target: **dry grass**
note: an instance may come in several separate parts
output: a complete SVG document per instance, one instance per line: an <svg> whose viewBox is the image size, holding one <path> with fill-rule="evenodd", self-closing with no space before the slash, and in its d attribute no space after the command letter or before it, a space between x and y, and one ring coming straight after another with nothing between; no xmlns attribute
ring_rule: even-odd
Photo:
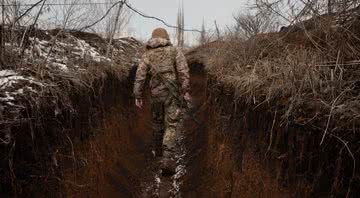
<svg viewBox="0 0 360 198"><path fill-rule="evenodd" d="M195 65L203 64L213 80L209 89L222 90L215 97L221 97L221 95L234 96L233 101L236 110L236 105L244 107L245 118L252 118L246 113L250 110L269 113L275 115L273 123L286 130L290 127L300 128L309 133L316 146L309 148L312 152L327 155L325 150L331 148L330 158L341 158L346 159L346 163L338 165L346 173L349 184L342 183L346 196L350 197L357 185L359 176L359 158L360 102L360 57L360 31L355 22L342 26L333 24L327 19L323 21L312 21L303 24L303 29L288 29L283 32L258 35L246 41L228 40L210 43L188 52L188 60ZM278 132L271 130L269 135L272 141L272 135L279 137ZM267 148L275 147L269 141ZM325 167L319 167L320 176ZM337 178L335 178L333 185L337 186ZM337 173L335 177L341 178L341 174ZM326 160L322 163L332 163ZM338 149L340 153L337 157Z"/></svg>
<svg viewBox="0 0 360 198"><path fill-rule="evenodd" d="M292 31L277 33L262 34L245 41L230 40L219 43L210 43L189 53L189 59L194 62L198 61L204 63L209 73L226 87L233 90L235 94L234 100L245 102L254 109L270 106L272 111L280 112L284 124L292 122L297 124L311 126L323 132L325 139L330 134L339 134L348 141L360 127L360 103L359 84L360 74L358 58L360 54L359 40L357 36L360 32L355 29L344 30L339 25L335 29L325 26L331 23L327 20L311 30Z"/></svg>
<svg viewBox="0 0 360 198"><path fill-rule="evenodd" d="M0 125L12 123L15 124L22 121L26 108L39 109L41 105L56 109L61 107L65 111L72 109L70 99L71 95L75 94L77 90L87 90L94 92L94 85L100 83L110 75L122 80L127 78L131 69L136 64L137 58L141 55L142 45L133 38L118 40L114 41L112 57L107 61L95 61L86 55L82 58L74 55L80 50L76 48L77 39L82 40L90 44L88 48L92 48L100 54L96 56L105 56L107 41L94 34L79 32L62 32L58 30L45 31L37 30L30 36L23 36L30 40L20 48L18 44L22 41L14 40L16 41L5 40L6 43L12 43L12 45L7 44L5 62L0 68L16 72L18 76L30 77L40 85L34 85L28 81L21 81L17 82L12 85L6 84L2 87L0 87L3 93L11 93L21 89L24 90L24 94L17 94L12 102L1 101L4 106L0 110ZM65 60L66 70L52 65L54 60L56 62ZM19 29L17 38L21 39L25 32ZM43 56L38 55L35 50L41 48ZM29 38L36 38L40 40L35 42ZM36 47L36 44L45 43ZM45 51L50 48L50 52Z"/></svg>
<svg viewBox="0 0 360 198"><path fill-rule="evenodd" d="M1 147L0 154L3 159L0 164L3 171L0 183L5 186L5 193L12 193L16 194L29 191L35 186L50 188L57 183L65 182L63 177L58 175L57 171L63 170L54 156L58 155L66 155L76 163L80 160L74 155L74 148L79 140L91 136L96 125L100 125L102 117L105 111L105 107L112 105L112 99L119 96L113 93L128 94L127 79L141 53L142 44L131 38L114 41L112 57L104 58L107 41L96 35L87 33L50 31L37 30L34 34L27 36L25 44L19 47L20 41L5 40L6 44L6 60L1 62L0 71L0 142ZM27 179L17 178L18 174L26 167L33 172L34 178ZM44 174L54 183L40 181ZM43 157L33 160L34 156L41 156ZM23 31L17 33L22 36ZM120 84L125 86L119 88Z"/></svg>

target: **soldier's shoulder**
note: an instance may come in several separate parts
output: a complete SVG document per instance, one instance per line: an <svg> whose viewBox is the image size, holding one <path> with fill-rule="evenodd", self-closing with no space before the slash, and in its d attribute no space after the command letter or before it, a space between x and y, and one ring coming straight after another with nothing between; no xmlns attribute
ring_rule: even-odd
<svg viewBox="0 0 360 198"><path fill-rule="evenodd" d="M176 47L178 46L173 46L173 50L177 52L182 50L180 49L182 48Z"/></svg>
<svg viewBox="0 0 360 198"><path fill-rule="evenodd" d="M158 53L154 50L148 50L144 52L143 57L144 58L150 58L152 55Z"/></svg>
<svg viewBox="0 0 360 198"><path fill-rule="evenodd" d="M166 49L166 51L170 52L170 54L175 55L175 57L178 51L178 48L174 46L167 46Z"/></svg>

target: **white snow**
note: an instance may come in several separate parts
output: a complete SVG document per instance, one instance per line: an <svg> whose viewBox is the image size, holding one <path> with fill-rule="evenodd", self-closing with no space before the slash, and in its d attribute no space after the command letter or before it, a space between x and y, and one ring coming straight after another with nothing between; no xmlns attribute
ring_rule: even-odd
<svg viewBox="0 0 360 198"><path fill-rule="evenodd" d="M38 60L40 62L46 60L46 64L54 67L64 72L69 72L70 70L68 66L71 61L84 60L88 60L93 61L98 63L103 62L111 62L112 60L103 56L98 52L96 48L92 46L84 40L79 39L68 34L64 40L56 40L56 42L52 41L40 40L37 38L28 38L32 42L29 48L25 50L25 54L28 61L34 60Z"/></svg>
<svg viewBox="0 0 360 198"><path fill-rule="evenodd" d="M77 45L74 49L78 51L72 53L80 56L83 58L85 58L89 56L92 60L96 62L111 61L111 59L105 57L100 55L99 52L97 52L95 48L90 46L86 41L79 39L77 39Z"/></svg>
<svg viewBox="0 0 360 198"><path fill-rule="evenodd" d="M44 85L40 82L31 77L25 77L12 70L0 70L0 90L3 89L5 89L9 87L13 87L13 85L21 81L27 81L31 84L35 84L39 86L43 86Z"/></svg>
<svg viewBox="0 0 360 198"><path fill-rule="evenodd" d="M51 63L51 65L56 67L61 70L65 72L68 72L69 70L67 66L67 65L55 62L53 63Z"/></svg>
<svg viewBox="0 0 360 198"><path fill-rule="evenodd" d="M181 197L180 193L180 189L182 184L182 177L187 173L186 168L185 162L186 150L184 142L184 134L181 134L178 141L180 146L179 152L176 156L177 162L176 173L173 177L173 185L172 183L173 190L172 188L173 193Z"/></svg>
<svg viewBox="0 0 360 198"><path fill-rule="evenodd" d="M14 93L18 95L19 93L20 95L24 93L24 89L22 88L19 89L15 92Z"/></svg>
<svg viewBox="0 0 360 198"><path fill-rule="evenodd" d="M87 69L81 64L87 64L90 62L105 63L114 61L102 55L99 49L95 46L91 46L91 44L70 34L64 34L61 38L46 40L42 40L41 38L29 37L30 42L26 49L22 49L18 43L5 43L6 50L8 50L15 54L21 55L20 53L24 52L23 56L24 62L30 65L41 65L56 71L53 72L62 72L66 73L73 72L80 72ZM37 93L41 87L49 86L47 84L43 83L35 77L29 76L24 69L19 68L19 70L0 70L0 107L3 105L15 106L20 105L15 102L26 94L33 93ZM114 48L114 54L116 54L116 61L120 55L124 60L131 59L130 61L134 61L125 54L126 47L132 47L132 41L137 41L133 39L120 40L120 46ZM45 31L45 34L52 36L47 32Z"/></svg>
<svg viewBox="0 0 360 198"><path fill-rule="evenodd" d="M41 87L45 85L32 77L29 77L21 75L13 70L0 70L0 102L8 106L15 106L14 101L16 101L16 97L24 95L25 90L27 90L31 92L36 93L36 90L32 87L35 86Z"/></svg>
<svg viewBox="0 0 360 198"><path fill-rule="evenodd" d="M9 92L5 92L5 97L0 97L0 101L4 102L13 101L16 99L12 96L10 96Z"/></svg>
<svg viewBox="0 0 360 198"><path fill-rule="evenodd" d="M15 71L11 70L0 70L0 77L5 77L10 75L14 75L17 73Z"/></svg>
<svg viewBox="0 0 360 198"><path fill-rule="evenodd" d="M0 71L0 89L2 89L6 87L10 87L14 84L20 81L21 80L28 80L28 79L20 75L16 75L18 74L14 71L10 70L4 70Z"/></svg>

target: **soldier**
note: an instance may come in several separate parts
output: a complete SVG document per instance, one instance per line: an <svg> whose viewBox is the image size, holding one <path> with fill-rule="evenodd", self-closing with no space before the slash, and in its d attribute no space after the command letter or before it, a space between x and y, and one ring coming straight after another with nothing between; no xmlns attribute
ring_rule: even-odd
<svg viewBox="0 0 360 198"><path fill-rule="evenodd" d="M176 148L176 140L180 123L183 115L182 108L184 102L186 106L190 102L191 98L189 93L190 89L189 78L189 69L184 55L180 49L173 47L170 41L169 36L166 30L162 28L156 28L152 34L152 38L146 43L146 50L138 67L134 87L134 94L136 98L135 103L138 108L143 108L143 100L144 86L147 76L150 75L151 102L152 122L155 152L155 156L162 157L160 166L164 174L174 174L176 166L175 156Z"/></svg>

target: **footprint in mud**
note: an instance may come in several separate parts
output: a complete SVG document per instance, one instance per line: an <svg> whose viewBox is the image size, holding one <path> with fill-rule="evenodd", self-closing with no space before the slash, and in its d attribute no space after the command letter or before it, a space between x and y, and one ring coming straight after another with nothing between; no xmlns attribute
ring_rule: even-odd
<svg viewBox="0 0 360 198"><path fill-rule="evenodd" d="M147 181L149 182L144 183L145 191L142 196L145 198L163 198L178 197L177 195L176 197L176 192L173 185L175 183L175 176L168 176L170 175L163 176L160 170L152 173L153 177L152 181Z"/></svg>
<svg viewBox="0 0 360 198"><path fill-rule="evenodd" d="M203 112L203 108L205 103L206 97L205 91L206 83L206 77L202 74L193 74L191 77L192 86L193 94L192 92L193 100L193 110L190 115L188 111L184 117L183 125L181 131L182 131L178 140L179 150L176 156L177 162L176 174L172 176L168 177L163 177L160 171L157 160L154 157L152 153L148 158L149 168L143 172L146 178L143 181L143 198L167 198L171 197L178 198L182 197L181 194L181 188L183 184L184 175L187 173L187 168L185 160L187 155L185 145L188 140L186 140L186 136L190 133L198 132L198 128L203 125L202 120L198 121L199 113Z"/></svg>
<svg viewBox="0 0 360 198"><path fill-rule="evenodd" d="M181 180L184 175L185 175L186 171L184 160L185 155L185 151L184 147L182 143L182 136L179 141L180 143L180 150L178 155L176 155L177 161L176 173L173 175L167 175L163 174L159 168L159 164L158 159L149 159L151 166L144 172L147 176L143 185L144 192L142 197L147 198L181 198L180 187L182 183Z"/></svg>

